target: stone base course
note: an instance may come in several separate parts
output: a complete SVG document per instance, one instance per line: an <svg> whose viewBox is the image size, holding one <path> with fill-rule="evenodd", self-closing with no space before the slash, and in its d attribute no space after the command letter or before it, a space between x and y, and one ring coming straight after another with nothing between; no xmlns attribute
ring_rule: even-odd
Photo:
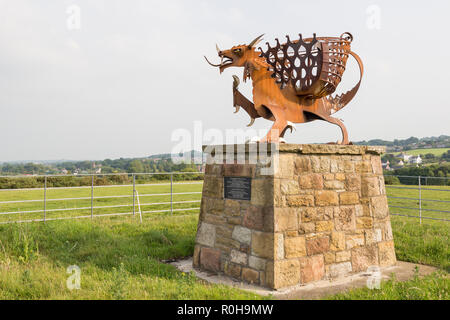
<svg viewBox="0 0 450 320"><path fill-rule="evenodd" d="M270 175L262 169L269 167L266 163L256 164L250 160L249 145L233 147L246 149L245 164L231 163L214 163L206 165L201 206L193 262L195 268L224 274L243 281L275 289L327 279L333 279L347 276L375 266L391 266L396 264L396 259L380 157L385 148L365 146L313 145L281 144L267 148L272 151L270 164L276 168ZM224 199L223 182L225 176L251 177L251 201ZM208 158L216 156L209 145Z"/></svg>

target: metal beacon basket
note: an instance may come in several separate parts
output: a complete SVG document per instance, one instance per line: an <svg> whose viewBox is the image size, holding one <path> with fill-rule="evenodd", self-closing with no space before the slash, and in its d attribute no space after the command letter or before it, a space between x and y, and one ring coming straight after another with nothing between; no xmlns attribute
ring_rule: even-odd
<svg viewBox="0 0 450 320"><path fill-rule="evenodd" d="M261 53L260 56L265 58L269 66L268 70L273 72L272 77L276 79L276 83L283 89L290 83L298 96L304 96L314 98L321 98L331 94L335 91L342 78L346 65L349 54L352 54L350 45L354 37L350 33L346 32L339 37L316 37L315 33L312 38L301 39L303 35L299 34L299 40L291 41L287 35L287 42L282 44L276 39L276 46L272 47L267 43L268 48L265 52L260 48Z"/></svg>

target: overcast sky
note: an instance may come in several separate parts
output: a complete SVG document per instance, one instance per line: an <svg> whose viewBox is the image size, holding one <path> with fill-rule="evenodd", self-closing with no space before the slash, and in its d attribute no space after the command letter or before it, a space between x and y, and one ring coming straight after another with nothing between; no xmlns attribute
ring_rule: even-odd
<svg viewBox="0 0 450 320"><path fill-rule="evenodd" d="M275 1L204 1L94 0L48 1L0 0L0 161L58 159L96 159L143 156L171 151L176 142L170 141L174 130L182 128L193 131L195 121L202 121L202 129L243 129L250 119L244 112L233 113L231 88L232 74L242 75L242 69L229 68L222 75L204 62L204 53L216 62L215 42L224 50L236 44L248 43L257 35L265 33L265 40L273 43L276 36L282 40L287 33L293 40L299 32L308 37L314 32L319 36L338 36L347 30L355 36L351 47L364 61L365 73L360 90L354 100L335 116L344 119L352 141L377 138L389 139L450 134L449 67L449 1ZM286 135L287 142L300 143L336 141L341 136L338 128L321 120L306 124L297 124L295 133ZM350 63L338 91L347 91L356 82L357 64ZM272 122L257 118L254 128L268 130ZM241 86L243 92L251 98L251 87L249 83Z"/></svg>

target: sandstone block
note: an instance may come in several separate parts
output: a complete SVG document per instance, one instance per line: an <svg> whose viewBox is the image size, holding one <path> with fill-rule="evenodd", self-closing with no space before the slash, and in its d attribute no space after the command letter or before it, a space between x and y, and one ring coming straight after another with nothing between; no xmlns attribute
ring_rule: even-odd
<svg viewBox="0 0 450 320"><path fill-rule="evenodd" d="M329 250L329 238L327 237L323 237L321 238L317 238L306 241L307 254L310 256L313 255L323 253Z"/></svg>
<svg viewBox="0 0 450 320"><path fill-rule="evenodd" d="M200 253L201 247L199 245L195 245L194 249L193 260L193 265L194 267L198 267L200 264Z"/></svg>
<svg viewBox="0 0 450 320"><path fill-rule="evenodd" d="M206 214L211 214L218 215L222 214L222 213L224 209L224 200L222 199L217 199L213 198L203 197L202 202L202 206Z"/></svg>
<svg viewBox="0 0 450 320"><path fill-rule="evenodd" d="M277 167L275 170L275 175L280 178L293 178L294 172L294 158L293 154L281 153L279 155L279 162Z"/></svg>
<svg viewBox="0 0 450 320"><path fill-rule="evenodd" d="M371 200L371 207L373 215L375 218L382 219L388 216L388 207L387 200L385 196L379 196L377 197L372 197Z"/></svg>
<svg viewBox="0 0 450 320"><path fill-rule="evenodd" d="M205 175L212 175L221 176L223 171L223 165L215 164L207 164L205 168Z"/></svg>
<svg viewBox="0 0 450 320"><path fill-rule="evenodd" d="M248 228L255 230L260 230L261 232L264 228L264 220L263 209L262 207L250 206L250 207L246 209L243 220L243 225Z"/></svg>
<svg viewBox="0 0 450 320"><path fill-rule="evenodd" d="M338 211L337 216L335 216L335 229L338 231L350 231L355 230L356 226L356 212L355 207L349 206L351 207L341 207Z"/></svg>
<svg viewBox="0 0 450 320"><path fill-rule="evenodd" d="M347 275L352 272L352 266L350 262L341 262L343 263L338 263L330 265L330 277L333 278L338 278Z"/></svg>
<svg viewBox="0 0 450 320"><path fill-rule="evenodd" d="M299 185L298 181L290 179L280 179L280 186L282 195L289 195L298 194L299 192Z"/></svg>
<svg viewBox="0 0 450 320"><path fill-rule="evenodd" d="M284 260L271 262L267 264L266 271L266 282L272 285L275 289L294 285L300 283L300 265L298 259L290 259L288 260ZM273 268L273 272L271 275L271 266Z"/></svg>
<svg viewBox="0 0 450 320"><path fill-rule="evenodd" d="M214 225L208 223L204 223L204 222L199 225L196 238L196 243L201 244L207 246L213 247L215 242L216 234L216 229Z"/></svg>
<svg viewBox="0 0 450 320"><path fill-rule="evenodd" d="M324 263L327 264L331 264L335 262L336 256L335 257L335 252L331 251L329 251L324 253Z"/></svg>
<svg viewBox="0 0 450 320"><path fill-rule="evenodd" d="M254 164L224 164L223 167L224 172L223 175L226 176L232 176L249 177L253 177L255 173L256 169L256 165Z"/></svg>
<svg viewBox="0 0 450 320"><path fill-rule="evenodd" d="M252 255L263 258L272 259L274 258L275 243L274 238L274 234L272 233L261 232L253 231L252 234L251 248Z"/></svg>
<svg viewBox="0 0 450 320"><path fill-rule="evenodd" d="M207 270L213 271L216 272L220 271L220 257L221 253L220 250L211 248L203 247L200 252L200 263L201 267Z"/></svg>
<svg viewBox="0 0 450 320"><path fill-rule="evenodd" d="M242 271L242 278L246 281L250 283L254 283L258 284L259 282L259 272L255 270L248 268L243 268Z"/></svg>
<svg viewBox="0 0 450 320"><path fill-rule="evenodd" d="M295 208L275 208L274 211L274 230L275 232L279 232L291 230L298 230L298 217Z"/></svg>
<svg viewBox="0 0 450 320"><path fill-rule="evenodd" d="M327 221L317 221L316 224L316 232L328 232L333 230L334 226L334 225L333 221L329 220Z"/></svg>
<svg viewBox="0 0 450 320"><path fill-rule="evenodd" d="M355 165L355 171L359 173L372 173L372 167L371 162L367 160L362 160L364 161L356 162Z"/></svg>
<svg viewBox="0 0 450 320"><path fill-rule="evenodd" d="M324 187L327 189L343 190L344 188L344 183L342 181L336 180L332 180L328 181L325 181L324 183Z"/></svg>
<svg viewBox="0 0 450 320"><path fill-rule="evenodd" d="M266 266L266 260L264 259L249 255L248 262L249 267L254 269L257 270L265 270Z"/></svg>
<svg viewBox="0 0 450 320"><path fill-rule="evenodd" d="M310 222L318 220L317 217L317 209L315 208L302 208L300 212L301 212L301 222L304 223Z"/></svg>
<svg viewBox="0 0 450 320"><path fill-rule="evenodd" d="M382 175L383 173L382 167L381 164L381 158L378 156L372 156L371 159L372 170L374 174Z"/></svg>
<svg viewBox="0 0 450 320"><path fill-rule="evenodd" d="M382 242L378 243L379 253L379 260L380 266L384 267L385 266L391 266L396 264L396 258L394 246L394 242L392 241L384 241L386 242Z"/></svg>
<svg viewBox="0 0 450 320"><path fill-rule="evenodd" d="M231 256L230 254L231 262L242 265L247 265L247 254L246 254L243 252L236 250L231 250Z"/></svg>
<svg viewBox="0 0 450 320"><path fill-rule="evenodd" d="M235 240L239 241L240 243L250 245L252 234L251 230L247 228L240 226L235 226L232 233L232 238Z"/></svg>
<svg viewBox="0 0 450 320"><path fill-rule="evenodd" d="M316 192L315 197L315 201L317 206L334 206L339 204L339 200L337 192L333 191L323 190L321 190Z"/></svg>
<svg viewBox="0 0 450 320"><path fill-rule="evenodd" d="M298 228L299 234L304 234L311 233L315 231L315 223L311 222L307 222L309 223L300 223L299 226L299 230Z"/></svg>
<svg viewBox="0 0 450 320"><path fill-rule="evenodd" d="M359 198L358 193L354 192L342 192L339 194L340 200L340 204L343 205L359 204Z"/></svg>
<svg viewBox="0 0 450 320"><path fill-rule="evenodd" d="M367 245L371 245L379 242L382 241L382 236L381 229L369 229L371 230L366 230L364 231L365 235L365 244Z"/></svg>
<svg viewBox="0 0 450 320"><path fill-rule="evenodd" d="M239 265L232 263L226 263L224 269L224 273L229 276L236 278L240 278L241 277L241 273L242 267Z"/></svg>
<svg viewBox="0 0 450 320"><path fill-rule="evenodd" d="M307 206L313 206L314 204L314 197L311 195L304 194L300 195L294 195L288 196L286 197L287 205L290 206L294 207Z"/></svg>
<svg viewBox="0 0 450 320"><path fill-rule="evenodd" d="M241 209L239 201L230 199L225 199L224 210L224 215L229 216L239 216L241 213L240 209Z"/></svg>
<svg viewBox="0 0 450 320"><path fill-rule="evenodd" d="M203 196L215 198L222 198L223 194L223 178L221 177L212 176L208 175L205 175L203 185Z"/></svg>
<svg viewBox="0 0 450 320"><path fill-rule="evenodd" d="M310 158L306 156L301 156L303 157L296 157L295 160L295 172L298 176L299 174L311 172L312 169L311 164Z"/></svg>
<svg viewBox="0 0 450 320"><path fill-rule="evenodd" d="M351 259L351 251L349 250L344 250L346 251L342 251L336 252L336 262L341 262L350 261Z"/></svg>
<svg viewBox="0 0 450 320"><path fill-rule="evenodd" d="M204 214L203 217L203 222L215 225L222 225L226 223L226 218L222 216L211 214Z"/></svg>
<svg viewBox="0 0 450 320"><path fill-rule="evenodd" d="M356 247L352 249L352 268L354 272L366 271L369 266L373 266L378 265L378 253L377 246L365 246L363 247Z"/></svg>
<svg viewBox="0 0 450 320"><path fill-rule="evenodd" d="M284 247L285 257L288 258L296 258L301 257L306 255L306 244L305 237L299 236L301 237L286 238L284 241Z"/></svg>
<svg viewBox="0 0 450 320"><path fill-rule="evenodd" d="M299 259L300 265L300 275L302 283L307 283L313 281L321 280L323 277L325 272L324 263L324 259L323 255L316 255L318 256L303 257Z"/></svg>
<svg viewBox="0 0 450 320"><path fill-rule="evenodd" d="M346 235L346 249L350 249L354 247L361 246L363 246L365 242L365 239L363 234L355 234L351 235Z"/></svg>
<svg viewBox="0 0 450 320"><path fill-rule="evenodd" d="M273 205L274 201L274 183L273 179L266 178L262 179L252 179L251 190L251 204L257 206L268 206Z"/></svg>
<svg viewBox="0 0 450 320"><path fill-rule="evenodd" d="M242 217L240 216L228 216L230 217L226 217L227 223L231 225L241 225L242 221Z"/></svg>
<svg viewBox="0 0 450 320"><path fill-rule="evenodd" d="M275 233L274 236L274 258L277 259L284 259L285 255L284 250L284 235L281 233Z"/></svg>
<svg viewBox="0 0 450 320"><path fill-rule="evenodd" d="M373 226L373 219L370 217L357 217L356 220L356 228L359 229L371 229Z"/></svg>
<svg viewBox="0 0 450 320"><path fill-rule="evenodd" d="M323 179L321 174L313 173L312 174L308 174L300 175L299 178L298 184L301 189L313 189L317 190L323 188ZM298 193L298 188L297 191Z"/></svg>
<svg viewBox="0 0 450 320"><path fill-rule="evenodd" d="M359 192L361 189L361 177L359 174L351 173L352 174L347 174L345 178L345 189L348 191L354 191Z"/></svg>
<svg viewBox="0 0 450 320"><path fill-rule="evenodd" d="M345 242L345 233L343 232L331 232L330 239L330 250L337 251L345 250L346 245Z"/></svg>
<svg viewBox="0 0 450 320"><path fill-rule="evenodd" d="M362 176L361 187L361 193L363 197L370 197L380 195L379 181L377 176L367 176L363 177Z"/></svg>

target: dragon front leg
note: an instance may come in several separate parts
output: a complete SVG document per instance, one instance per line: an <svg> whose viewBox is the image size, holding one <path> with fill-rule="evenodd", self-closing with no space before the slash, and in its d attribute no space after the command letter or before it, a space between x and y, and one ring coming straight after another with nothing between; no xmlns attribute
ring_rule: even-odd
<svg viewBox="0 0 450 320"><path fill-rule="evenodd" d="M254 104L250 101L243 95L239 92L238 87L240 82L238 77L235 75L233 75L233 106L236 108L235 113L237 113L241 107L248 113L251 118L251 122L246 126L250 126L254 124L255 119L260 117L255 108Z"/></svg>
<svg viewBox="0 0 450 320"><path fill-rule="evenodd" d="M287 129L293 130L293 125L290 121L286 121L285 111L277 108L270 108L271 111L275 119L274 124L264 138L259 141L262 143L274 143L285 142L283 137Z"/></svg>

